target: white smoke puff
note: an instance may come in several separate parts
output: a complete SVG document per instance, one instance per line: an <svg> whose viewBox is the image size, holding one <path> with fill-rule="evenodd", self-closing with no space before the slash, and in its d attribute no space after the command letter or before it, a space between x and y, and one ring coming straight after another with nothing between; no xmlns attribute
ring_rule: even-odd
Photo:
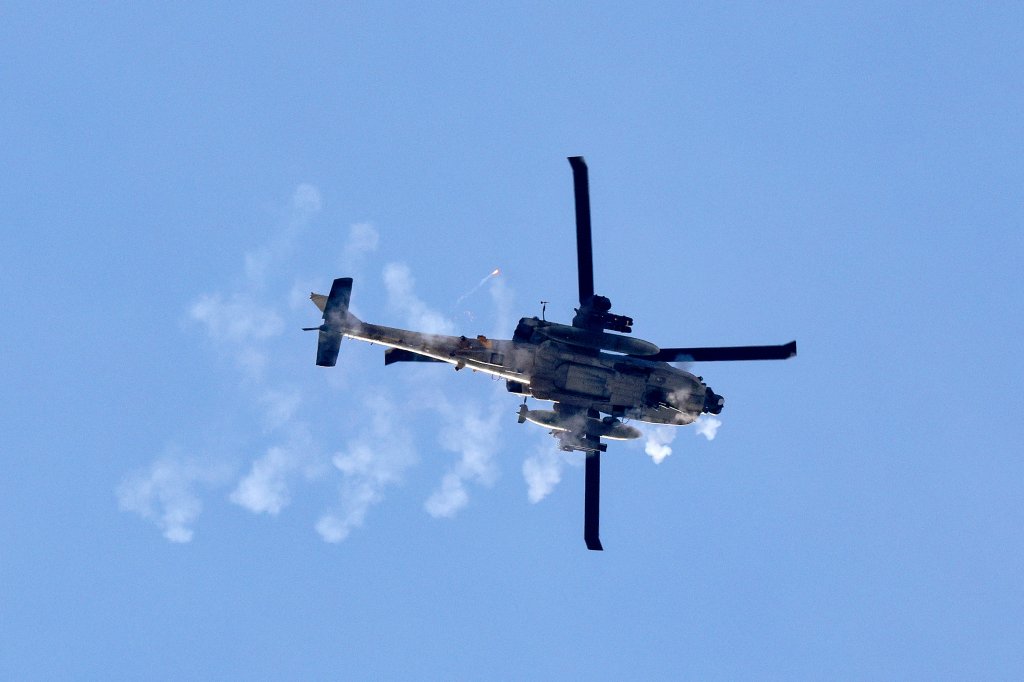
<svg viewBox="0 0 1024 682"><path fill-rule="evenodd" d="M514 294L501 277L491 277L489 287L489 294L495 310L495 325L492 333L495 337L502 338L510 336L512 332L514 319L513 312Z"/></svg>
<svg viewBox="0 0 1024 682"><path fill-rule="evenodd" d="M208 336L226 352L241 369L246 378L255 381L261 380L267 361L266 354L253 345L280 334L284 331L284 321L274 310L257 304L248 297L236 295L227 300L220 294L208 294L200 297L189 309L190 318L202 324L205 328Z"/></svg>
<svg viewBox="0 0 1024 682"><path fill-rule="evenodd" d="M202 295L191 307L189 311L190 317L204 325L210 337L217 342L237 343L268 338L283 333L284 323L274 310L261 306L246 298L237 295L228 300L219 294Z"/></svg>
<svg viewBox="0 0 1024 682"><path fill-rule="evenodd" d="M281 447L270 447L266 454L254 461L250 473L241 480L228 499L254 513L266 513L274 517L291 502L287 482L287 476L298 467L297 457L291 452Z"/></svg>
<svg viewBox="0 0 1024 682"><path fill-rule="evenodd" d="M266 342L284 331L284 321L267 301L264 289L268 275L283 271L276 266L291 255L295 238L321 207L320 193L314 186L303 184L296 187L284 222L266 244L245 254L245 279L232 291L202 295L189 306L187 316L201 325L209 338L235 362L248 382L248 396L264 410L264 426L267 431L287 430L290 443L285 447L272 448L252 463L251 469L230 494L233 501L255 512L278 513L289 501L287 478L300 471L310 478L322 472L327 463L310 457L311 444L306 425L295 419L302 395L296 391L276 390L266 386L264 374L271 358L278 358L266 352ZM211 467L179 458L170 457L156 461L148 471L132 473L123 480L117 491L121 507L155 521L170 541L187 542L192 538L192 525L202 511L202 501L196 491L201 485L226 484L231 472L224 467Z"/></svg>
<svg viewBox="0 0 1024 682"><path fill-rule="evenodd" d="M366 479L347 479L342 486L342 508L340 512L330 512L323 515L317 522L315 528L325 542L336 543L343 541L350 533L354 529L362 526L369 508L383 499L381 483Z"/></svg>
<svg viewBox="0 0 1024 682"><path fill-rule="evenodd" d="M302 476L309 481L324 474L328 464L319 456L307 424L293 418L293 412L297 407L300 396L296 393L267 390L260 400L269 407L267 418L269 422L268 426L285 432L286 440L283 444L271 446L259 457L253 460L249 471L238 483L229 496L230 501L256 514L265 513L274 517L291 503L291 484L293 479Z"/></svg>
<svg viewBox="0 0 1024 682"><path fill-rule="evenodd" d="M486 486L492 485L498 474L493 458L498 446L501 427L501 408L493 410L488 418L480 416L478 407L468 407L457 409L449 407L444 411L448 425L440 432L440 442L445 449L461 454L460 459L442 480L440 488L434 491L424 505L427 512L436 518L443 517L450 518L468 504L469 496L465 486L465 481L473 481Z"/></svg>
<svg viewBox="0 0 1024 682"><path fill-rule="evenodd" d="M256 288L262 288L266 283L268 275L279 271L278 265L293 253L295 238L308 224L315 214L319 212L322 204L319 190L315 186L308 184L299 184L292 194L292 210L281 230L268 242L259 248L245 253L244 257L246 277L250 286Z"/></svg>
<svg viewBox="0 0 1024 682"><path fill-rule="evenodd" d="M443 477L441 485L425 502L424 507L429 514L435 518L453 518L457 512L468 504L469 498L462 477L454 472L450 472Z"/></svg>
<svg viewBox="0 0 1024 682"><path fill-rule="evenodd" d="M360 255L375 252L379 244L379 233L371 223L356 223L349 226L349 234L345 249L346 253L353 255Z"/></svg>
<svg viewBox="0 0 1024 682"><path fill-rule="evenodd" d="M154 461L147 470L137 471L125 477L118 487L116 492L121 510L135 512L143 518L153 520L169 541L180 543L191 542L193 535L192 526L202 511L202 502L196 491L197 484L214 485L225 479L228 474L227 468L223 466L202 464L192 460L168 457Z"/></svg>
<svg viewBox="0 0 1024 682"><path fill-rule="evenodd" d="M340 509L322 515L315 528L325 541L334 543L344 540L353 529L362 525L370 506L380 502L385 488L400 481L405 470L416 461L416 454L407 431L392 418L397 411L388 401L378 398L366 402L373 413L372 424L348 445L347 451L336 454L332 460L333 466L345 476L341 486Z"/></svg>
<svg viewBox="0 0 1024 682"><path fill-rule="evenodd" d="M373 482L366 480L347 480L343 486L343 508L340 513L325 513L317 522L315 528L325 542L336 543L343 541L350 534L352 530L363 525L369 507L381 501L383 496L380 490Z"/></svg>
<svg viewBox="0 0 1024 682"><path fill-rule="evenodd" d="M646 430L645 453L651 457L655 464L659 464L667 457L672 454L672 450L669 446L674 439L676 434L676 427L668 426L656 426Z"/></svg>
<svg viewBox="0 0 1024 682"><path fill-rule="evenodd" d="M321 194L317 187L304 183L297 186L293 194L292 203L295 210L304 213L315 213L321 210L322 204Z"/></svg>
<svg viewBox="0 0 1024 682"><path fill-rule="evenodd" d="M338 260L338 265L342 272L348 276L360 276L363 263L367 255L376 251L379 245L380 237L378 231L370 222L349 224L347 237Z"/></svg>
<svg viewBox="0 0 1024 682"><path fill-rule="evenodd" d="M709 441L714 440L718 430L722 424L721 420L711 415L705 414L699 417L695 422L697 435L703 435Z"/></svg>
<svg viewBox="0 0 1024 682"><path fill-rule="evenodd" d="M325 514L319 519L315 525L315 529L325 542L332 543L338 543L345 539L350 533L351 525L348 521L334 514Z"/></svg>
<svg viewBox="0 0 1024 682"><path fill-rule="evenodd" d="M528 487L527 492L528 498L531 503L537 503L549 495L561 480L562 471L564 467L559 457L554 453L540 453L525 460L522 469L523 475Z"/></svg>
<svg viewBox="0 0 1024 682"><path fill-rule="evenodd" d="M543 445L537 448L534 454L524 461L522 469L523 475L528 487L527 492L528 498L531 503L538 503L552 492L561 480L563 471L567 465L577 466L583 463L583 453L567 453L556 448L553 443L545 441Z"/></svg>
<svg viewBox="0 0 1024 682"><path fill-rule="evenodd" d="M406 321L412 328L426 333L443 334L452 334L454 330L452 323L441 314L431 309L414 294L414 280L408 265L397 263L389 263L384 268L383 275L389 306L404 316Z"/></svg>

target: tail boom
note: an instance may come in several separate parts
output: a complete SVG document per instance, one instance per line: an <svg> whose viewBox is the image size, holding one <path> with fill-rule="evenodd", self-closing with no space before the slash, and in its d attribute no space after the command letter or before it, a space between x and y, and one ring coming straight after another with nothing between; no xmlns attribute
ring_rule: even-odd
<svg viewBox="0 0 1024 682"><path fill-rule="evenodd" d="M330 368L336 365L342 339L346 337L387 347L396 351L391 358L385 354L386 364L410 359L414 356L422 361L437 361L454 365L457 370L467 367L472 370L529 385L529 375L519 368L528 365L527 359L515 359L517 355L516 344L509 340L494 340L481 336L474 338L420 332L363 322L349 311L352 283L352 278L339 278L334 280L329 296L312 293L310 299L323 312L323 325L307 329L319 331L316 365Z"/></svg>

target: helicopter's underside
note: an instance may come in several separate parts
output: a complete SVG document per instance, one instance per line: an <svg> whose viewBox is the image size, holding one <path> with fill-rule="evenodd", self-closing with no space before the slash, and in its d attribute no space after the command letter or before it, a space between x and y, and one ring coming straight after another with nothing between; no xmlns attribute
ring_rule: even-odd
<svg viewBox="0 0 1024 682"><path fill-rule="evenodd" d="M699 378L667 363L583 349L552 341L537 344L513 341L426 334L378 325L356 322L343 332L348 337L412 353L425 359L453 364L457 370L466 368L506 379L510 392L585 410L595 410L611 417L632 419L650 423L684 425L694 422L708 407L720 410L720 404L707 406L708 388Z"/></svg>

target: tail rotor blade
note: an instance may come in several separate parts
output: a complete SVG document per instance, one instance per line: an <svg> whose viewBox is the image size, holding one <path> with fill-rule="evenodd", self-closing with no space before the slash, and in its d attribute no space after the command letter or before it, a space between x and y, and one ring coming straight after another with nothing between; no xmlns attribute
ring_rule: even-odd
<svg viewBox="0 0 1024 682"><path fill-rule="evenodd" d="M583 156L568 157L573 173L576 223L578 268L579 294L581 305L585 305L594 294L594 285L592 253L588 169Z"/></svg>
<svg viewBox="0 0 1024 682"><path fill-rule="evenodd" d="M600 452L588 452L586 456L585 469L585 494L584 525L584 537L586 545L589 550L603 551L599 535L600 483Z"/></svg>

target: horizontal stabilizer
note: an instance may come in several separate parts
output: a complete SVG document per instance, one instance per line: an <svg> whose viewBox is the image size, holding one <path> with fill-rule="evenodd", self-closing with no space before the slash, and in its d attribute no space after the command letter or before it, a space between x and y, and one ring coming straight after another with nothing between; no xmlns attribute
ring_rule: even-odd
<svg viewBox="0 0 1024 682"><path fill-rule="evenodd" d="M352 278L336 278L333 283L323 311L323 318L325 322L325 326L331 329L341 329L345 326L353 282Z"/></svg>
<svg viewBox="0 0 1024 682"><path fill-rule="evenodd" d="M352 278L338 278L333 281L330 293L327 297L313 293L310 297L314 304L323 311L323 318L324 322L319 328L316 365L327 367L335 367L344 331L359 322L349 314L348 309L353 282Z"/></svg>
<svg viewBox="0 0 1024 682"><path fill-rule="evenodd" d="M658 354L651 356L644 356L643 359L670 362L746 361L751 360L778 360L787 359L797 354L796 341L792 341L786 344L763 346L700 347L686 348L663 348Z"/></svg>
<svg viewBox="0 0 1024 682"><path fill-rule="evenodd" d="M336 365L341 343L343 337L341 333L321 329L319 332L318 341L316 365L326 367L332 367Z"/></svg>
<svg viewBox="0 0 1024 682"><path fill-rule="evenodd" d="M402 349L394 348L388 348L384 354L385 366L398 362L443 362L441 360Z"/></svg>

